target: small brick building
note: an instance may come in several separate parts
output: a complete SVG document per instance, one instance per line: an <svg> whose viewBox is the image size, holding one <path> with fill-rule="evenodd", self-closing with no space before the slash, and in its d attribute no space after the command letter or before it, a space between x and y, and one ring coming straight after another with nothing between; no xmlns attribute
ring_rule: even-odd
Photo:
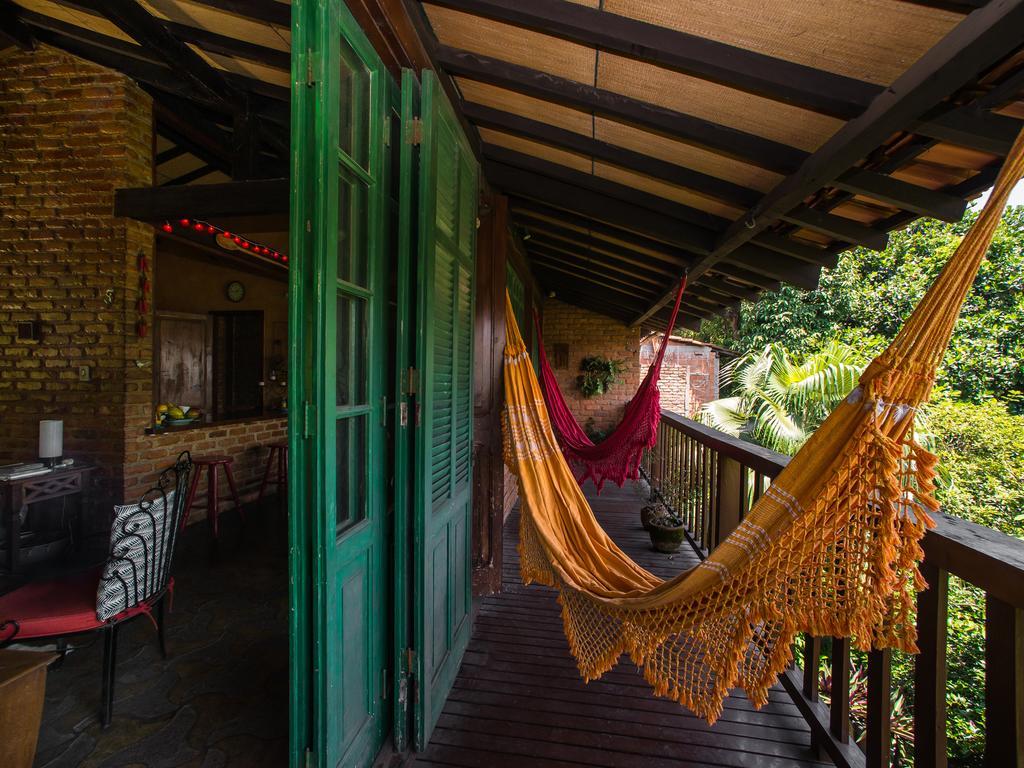
<svg viewBox="0 0 1024 768"><path fill-rule="evenodd" d="M671 336L664 360L660 380L661 404L663 409L672 411L691 419L703 404L719 397L719 377L722 356L732 357L734 353L716 346L685 337ZM640 375L644 376L652 363L662 338L662 334L652 334L642 339L640 347Z"/></svg>

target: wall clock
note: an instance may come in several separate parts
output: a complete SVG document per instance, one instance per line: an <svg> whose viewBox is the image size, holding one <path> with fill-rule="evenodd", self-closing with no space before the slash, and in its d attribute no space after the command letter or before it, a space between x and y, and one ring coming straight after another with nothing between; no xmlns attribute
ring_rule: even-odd
<svg viewBox="0 0 1024 768"><path fill-rule="evenodd" d="M232 281L227 285L226 294L228 299L233 302L239 302L243 300L245 296L245 287L240 281Z"/></svg>

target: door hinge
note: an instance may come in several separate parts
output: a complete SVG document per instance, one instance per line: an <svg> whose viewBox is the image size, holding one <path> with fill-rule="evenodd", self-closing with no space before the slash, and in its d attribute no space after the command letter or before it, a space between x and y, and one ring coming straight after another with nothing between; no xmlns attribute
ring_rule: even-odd
<svg viewBox="0 0 1024 768"><path fill-rule="evenodd" d="M418 373L417 369L413 367L409 367L407 371L406 388L406 395L416 395L418 391Z"/></svg>
<svg viewBox="0 0 1024 768"><path fill-rule="evenodd" d="M382 670L382 699L386 701L389 697L389 678L388 671L386 668Z"/></svg>
<svg viewBox="0 0 1024 768"><path fill-rule="evenodd" d="M307 49L306 64L306 83L307 87L311 87L315 84L314 63L314 58L315 54L311 48Z"/></svg>
<svg viewBox="0 0 1024 768"><path fill-rule="evenodd" d="M386 395L382 395L381 398L381 427L387 427L388 409L388 399Z"/></svg>
<svg viewBox="0 0 1024 768"><path fill-rule="evenodd" d="M385 116L383 129L384 127L383 143L385 147L391 147L391 129L392 119L390 115L387 116Z"/></svg>
<svg viewBox="0 0 1024 768"><path fill-rule="evenodd" d="M307 748L305 754L305 768L315 768L316 764L315 753L311 749Z"/></svg>
<svg viewBox="0 0 1024 768"><path fill-rule="evenodd" d="M407 133L406 142L414 146L419 146L422 139L422 122L419 117L414 117L409 125L409 129Z"/></svg>
<svg viewBox="0 0 1024 768"><path fill-rule="evenodd" d="M311 438L313 435L313 425L315 417L315 409L312 403L308 401L304 403L303 414L303 438Z"/></svg>

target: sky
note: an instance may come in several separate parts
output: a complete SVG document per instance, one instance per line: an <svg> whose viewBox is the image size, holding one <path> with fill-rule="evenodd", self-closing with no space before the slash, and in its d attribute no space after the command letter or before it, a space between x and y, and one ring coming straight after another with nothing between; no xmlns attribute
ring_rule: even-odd
<svg viewBox="0 0 1024 768"><path fill-rule="evenodd" d="M1008 205L1024 205L1024 179L1016 185L1009 198ZM972 204L976 207L983 205L990 195L991 189L989 189L976 201Z"/></svg>

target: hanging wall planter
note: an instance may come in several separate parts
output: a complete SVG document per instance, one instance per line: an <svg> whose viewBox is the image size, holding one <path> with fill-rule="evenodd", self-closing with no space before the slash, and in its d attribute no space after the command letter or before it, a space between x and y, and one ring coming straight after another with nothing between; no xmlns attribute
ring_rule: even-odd
<svg viewBox="0 0 1024 768"><path fill-rule="evenodd" d="M624 361L620 360L610 360L601 356L588 356L581 361L580 368L581 373L577 378L577 387L584 398L591 398L605 393L617 380L618 375L622 372Z"/></svg>

